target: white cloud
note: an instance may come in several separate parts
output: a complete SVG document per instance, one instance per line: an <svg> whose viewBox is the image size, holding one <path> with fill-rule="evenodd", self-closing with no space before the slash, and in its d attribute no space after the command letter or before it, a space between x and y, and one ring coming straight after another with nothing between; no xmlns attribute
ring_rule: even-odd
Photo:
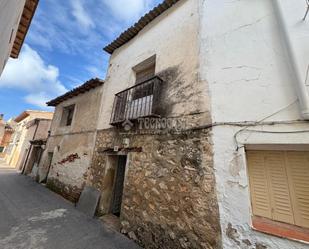
<svg viewBox="0 0 309 249"><path fill-rule="evenodd" d="M72 0L68 1L54 0L48 0L46 3L47 8L38 8L36 15L32 23L31 28L27 37L28 43L36 47L39 51L43 51L53 59L54 55L62 56L65 61L67 55L69 59L79 58L76 63L72 63L72 70L66 72L65 69L61 70L62 75L62 79L66 81L66 85L70 88L80 84L92 77L99 77L104 79L108 64L108 55L102 52L102 48L116 37L126 28L134 23L138 18L163 0L95 0L91 1L81 0ZM50 99L65 92L66 88L62 84L59 79L59 69L53 65L49 65L43 61L39 54L26 44L18 60L10 60L0 80L0 87L7 87L26 90L24 101L41 107L45 105L45 101ZM53 16L57 16L57 18L50 18Z"/></svg>
<svg viewBox="0 0 309 249"><path fill-rule="evenodd" d="M63 53L69 55L78 55L89 63L92 63L94 57L93 54L96 51L100 52L99 56L102 60L106 56L102 51L102 47L107 44L115 38L124 30L131 25L150 9L163 0L91 0L93 1L79 0L62 1L60 0L49 0L45 2L49 8L39 8L31 25L30 31L27 37L29 43L40 47L49 52L53 51ZM57 16L57 18L50 18L53 16Z"/></svg>
<svg viewBox="0 0 309 249"><path fill-rule="evenodd" d="M99 68L95 66L87 66L86 69L91 75L92 78L96 78L94 77L100 78L104 78L104 73L102 68Z"/></svg>
<svg viewBox="0 0 309 249"><path fill-rule="evenodd" d="M130 22L133 20L135 20L145 13L147 9L149 9L150 5L153 4L153 1L145 0L113 0L115 1L107 0L103 0L104 4L109 7L113 14L115 18L125 21Z"/></svg>
<svg viewBox="0 0 309 249"><path fill-rule="evenodd" d="M39 107L44 109L45 107L46 109L46 102L50 100L51 98L44 92L41 92L37 93L29 94L23 98L28 103Z"/></svg>
<svg viewBox="0 0 309 249"><path fill-rule="evenodd" d="M71 2L73 10L72 9L72 13L73 15L81 26L86 29L93 28L95 27L95 25L93 21L88 14L85 9L81 0L72 0Z"/></svg>
<svg viewBox="0 0 309 249"><path fill-rule="evenodd" d="M24 98L27 102L41 107L45 106L45 102L49 99L61 94L67 91L67 90L62 84L59 80L59 69L52 65L47 65L36 51L26 44L24 44L22 52L17 60L10 59L4 70L2 75L0 79L0 87L5 88L15 88L20 90L24 90L29 94Z"/></svg>

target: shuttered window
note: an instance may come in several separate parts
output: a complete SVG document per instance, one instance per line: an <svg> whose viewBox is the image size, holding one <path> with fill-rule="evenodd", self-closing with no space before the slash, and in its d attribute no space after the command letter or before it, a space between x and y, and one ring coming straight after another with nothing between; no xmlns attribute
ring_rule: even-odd
<svg viewBox="0 0 309 249"><path fill-rule="evenodd" d="M267 171L266 166L264 162L264 158L263 154L255 152L249 152L248 154L250 182L251 195L253 206L252 206L254 214L263 217L272 218L271 213L270 194L268 190L269 189L267 177Z"/></svg>
<svg viewBox="0 0 309 249"><path fill-rule="evenodd" d="M247 157L250 187L253 214L257 216L265 217L273 220L309 228L309 152L279 151L247 151Z"/></svg>
<svg viewBox="0 0 309 249"><path fill-rule="evenodd" d="M288 166L289 183L291 187L291 194L293 203L295 222L297 225L309 228L309 152L287 152L287 159L289 167Z"/></svg>

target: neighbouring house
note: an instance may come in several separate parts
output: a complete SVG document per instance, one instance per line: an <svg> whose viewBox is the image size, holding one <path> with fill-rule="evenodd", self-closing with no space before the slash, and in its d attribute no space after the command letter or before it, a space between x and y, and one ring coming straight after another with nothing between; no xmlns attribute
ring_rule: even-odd
<svg viewBox="0 0 309 249"><path fill-rule="evenodd" d="M14 134L17 124L14 120L14 118L10 118L6 123L6 126L8 126L8 128L12 128L10 134L7 133L8 137L7 135L8 140L6 144L6 146L2 153L1 157L4 159L7 159L8 157L9 154L10 156L13 146L14 148L14 140L15 134ZM2 140L5 141L5 139Z"/></svg>
<svg viewBox="0 0 309 249"><path fill-rule="evenodd" d="M47 103L50 106L55 106L55 114L52 123L51 130L39 168L38 177L38 182L47 182L47 187L62 195L73 202L77 201L84 186L91 161L94 147L97 126L103 89L104 80L96 79L91 79L82 85L55 99Z"/></svg>
<svg viewBox="0 0 309 249"><path fill-rule="evenodd" d="M12 136L14 132L15 125L15 121L11 119L4 123L4 132L1 134L3 134L2 138L0 135L0 158L4 158L6 151L10 148L8 148L11 141ZM1 130L2 128L2 124L0 128Z"/></svg>
<svg viewBox="0 0 309 249"><path fill-rule="evenodd" d="M3 158L5 154L5 152L11 140L12 135L14 131L14 130L10 125L6 124L5 123L4 133L2 139L0 143L0 157Z"/></svg>
<svg viewBox="0 0 309 249"><path fill-rule="evenodd" d="M36 177L38 170L38 166L45 148L46 143L49 133L51 127L52 119L35 118L26 124L27 131L25 139L26 145L24 149L22 160L19 165L20 171L21 169L22 174L29 175Z"/></svg>
<svg viewBox="0 0 309 249"><path fill-rule="evenodd" d="M23 112L17 117L14 120L16 123L13 136L12 135L11 141L5 153L5 159L7 163L11 166L16 168L22 170L25 161L28 153L30 142L32 140L39 134L46 134L44 135L38 135L41 137L47 137L49 129L47 124L53 117L53 112L41 111L32 110L28 110Z"/></svg>
<svg viewBox="0 0 309 249"><path fill-rule="evenodd" d="M3 118L5 116L2 114L0 114L0 153L2 153L4 149L4 146L2 146L2 141L4 137L5 131L5 122Z"/></svg>
<svg viewBox="0 0 309 249"><path fill-rule="evenodd" d="M223 248L252 248L309 249L309 95L308 91L309 37L309 20L302 20L308 8L306 1L275 0L235 1L212 0L202 2L200 6L200 79L207 81L211 107L213 164L216 177L216 189L220 213L220 221L223 239L222 244Z"/></svg>
<svg viewBox="0 0 309 249"><path fill-rule="evenodd" d="M1 0L0 3L0 76L6 64L9 57L13 58L17 58L19 54L26 36L37 7L39 0Z"/></svg>

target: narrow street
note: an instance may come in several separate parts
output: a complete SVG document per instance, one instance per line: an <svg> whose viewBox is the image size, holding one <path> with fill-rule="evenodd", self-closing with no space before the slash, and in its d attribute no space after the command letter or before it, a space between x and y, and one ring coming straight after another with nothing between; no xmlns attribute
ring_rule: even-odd
<svg viewBox="0 0 309 249"><path fill-rule="evenodd" d="M71 249L126 249L124 248L132 249L139 248L137 245L122 235L109 230L98 220L89 218L75 209L72 204L49 190L38 184L28 177L21 175L12 169L8 169L4 163L0 161L0 249L7 249Z"/></svg>

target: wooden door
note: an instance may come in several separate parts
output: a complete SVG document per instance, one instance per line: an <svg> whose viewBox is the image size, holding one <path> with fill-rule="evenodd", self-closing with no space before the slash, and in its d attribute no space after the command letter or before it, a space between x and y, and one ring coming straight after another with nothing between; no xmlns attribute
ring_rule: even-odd
<svg viewBox="0 0 309 249"><path fill-rule="evenodd" d="M112 204L112 213L117 216L120 216L122 200L123 191L125 174L125 169L127 158L126 156L119 156L118 158L118 162L115 179L114 182L113 201Z"/></svg>

